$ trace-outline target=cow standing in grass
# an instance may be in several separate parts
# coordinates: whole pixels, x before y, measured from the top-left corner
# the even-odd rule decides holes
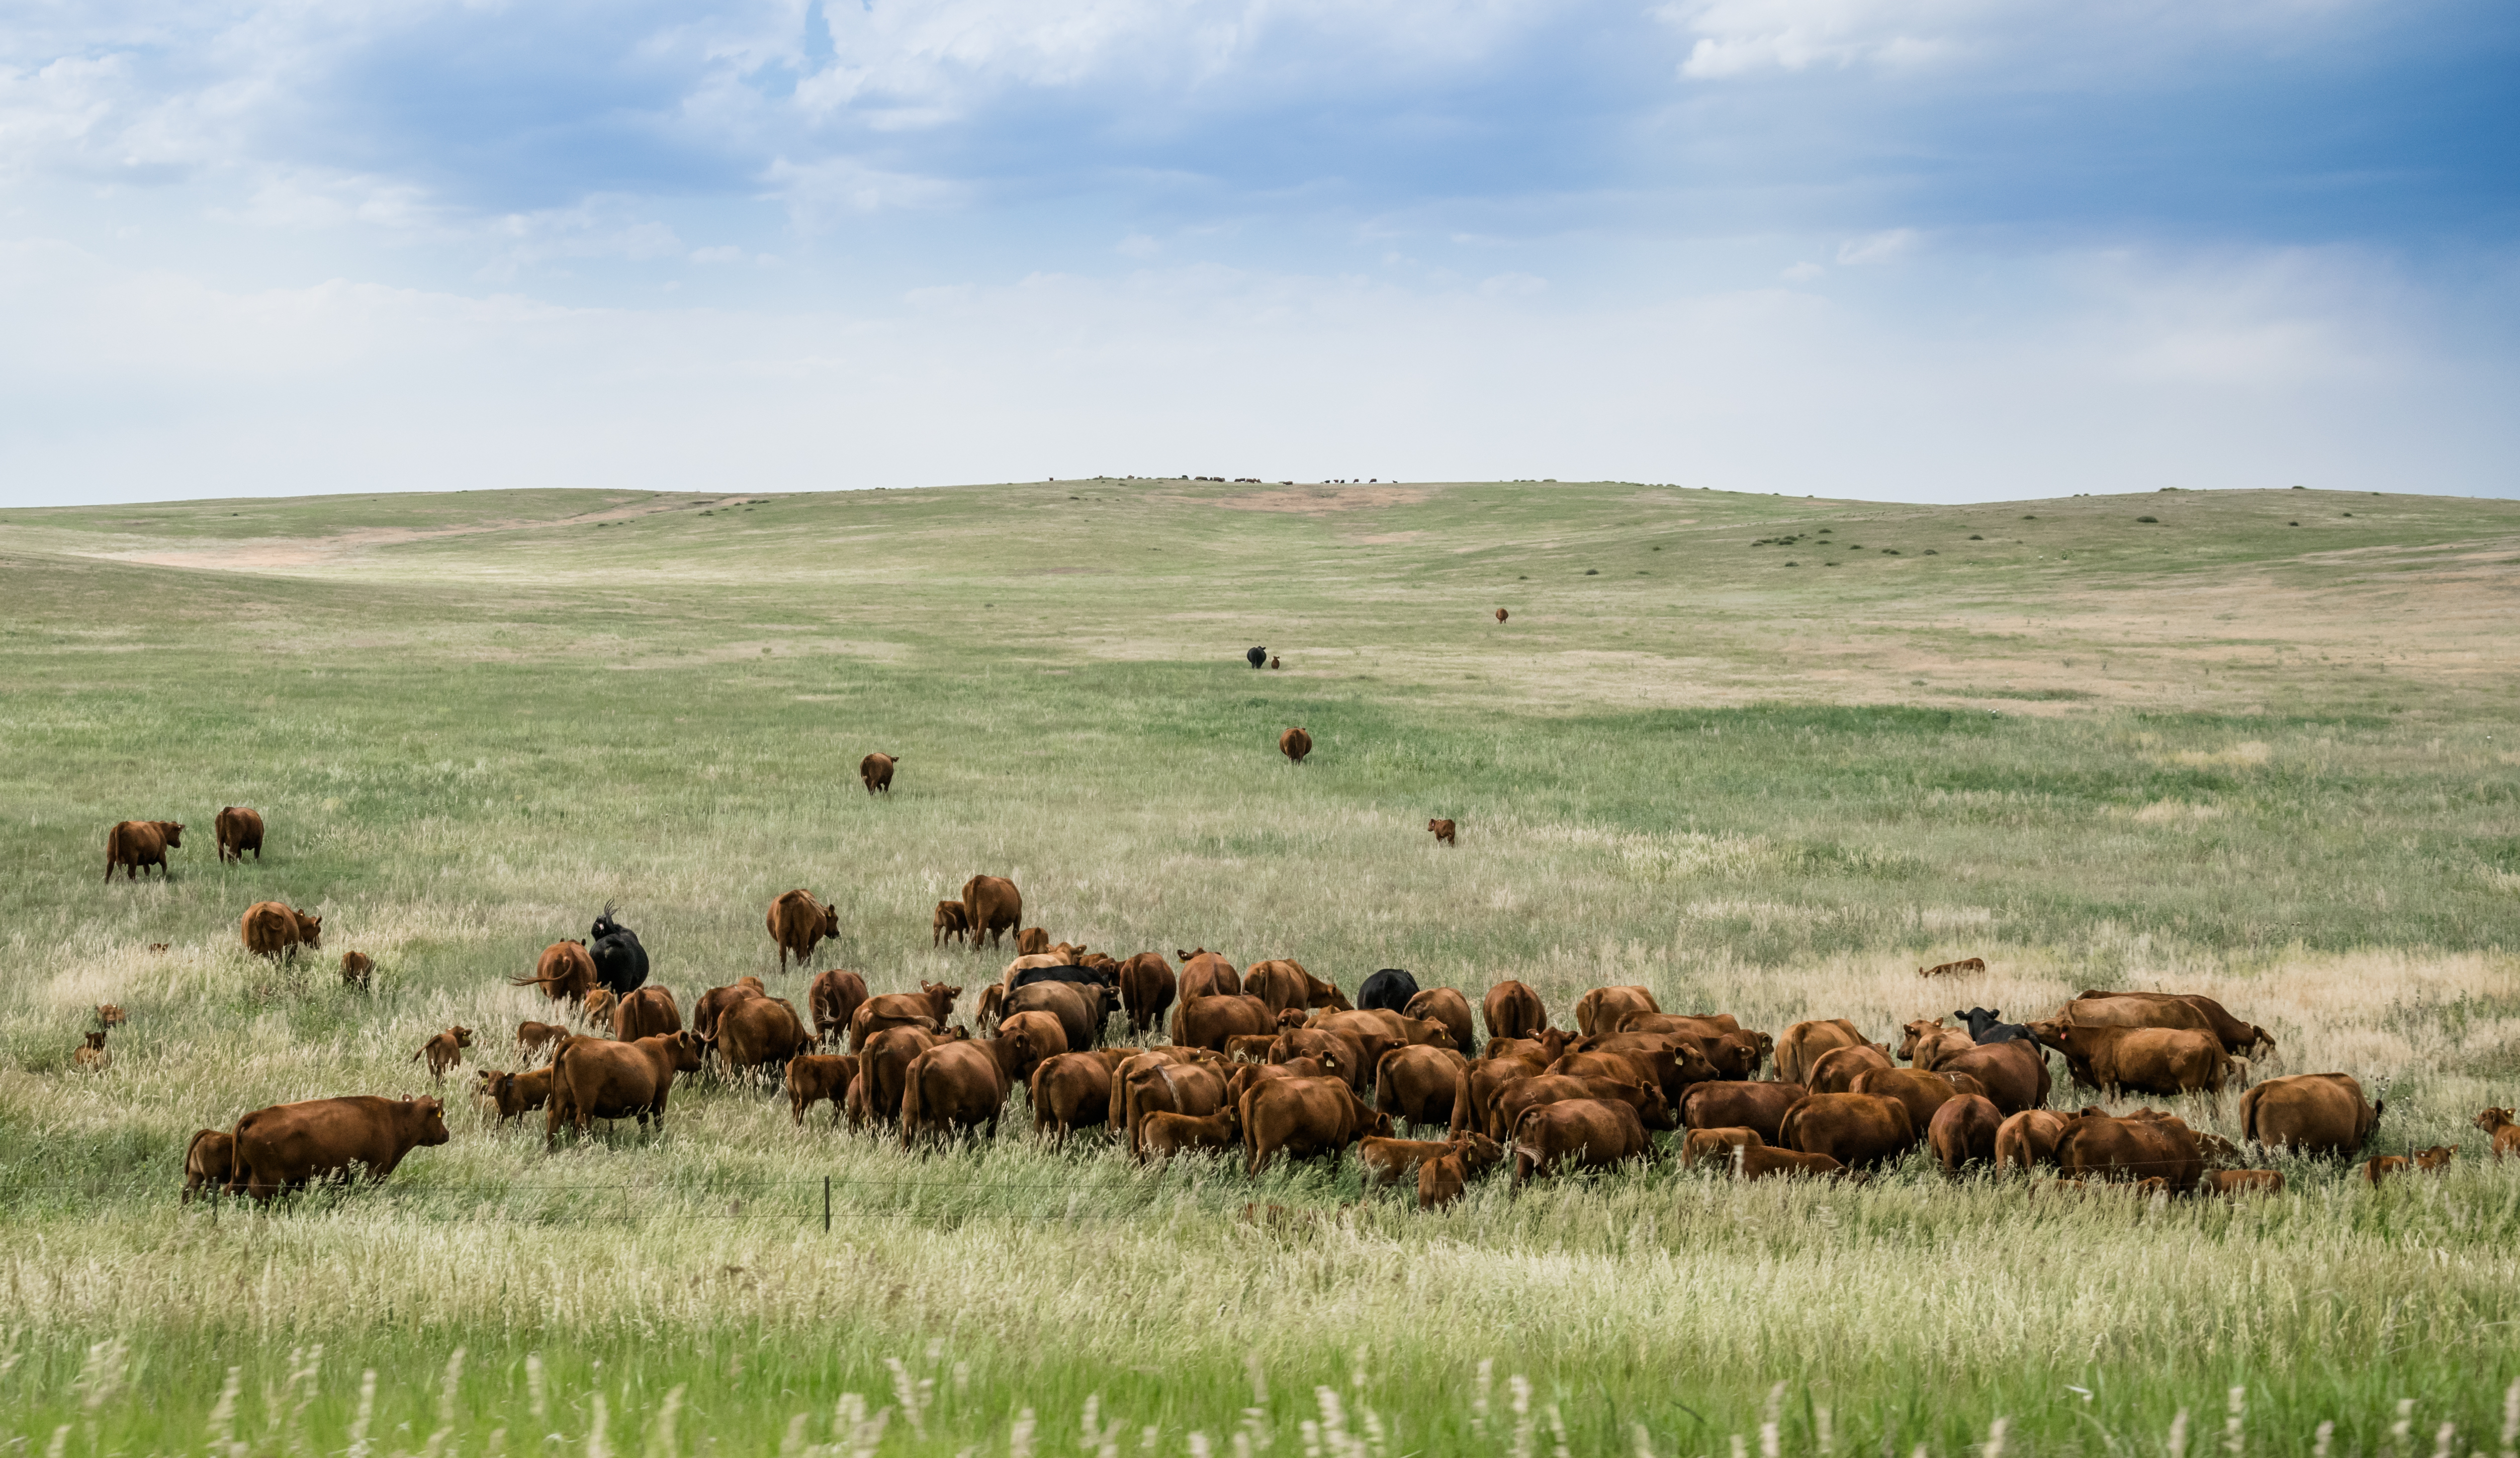
[[[167,850],[181,848],[182,823],[167,821],[122,821],[110,830],[108,840],[108,862],[105,878],[109,883],[116,867],[126,868],[126,879],[136,881],[145,865],[157,865],[162,878],[171,874],[166,858]]]

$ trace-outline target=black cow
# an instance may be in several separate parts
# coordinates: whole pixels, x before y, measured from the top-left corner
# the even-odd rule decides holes
[[[1354,1003],[1359,1010],[1378,1009],[1404,1013],[1410,1001],[1418,995],[1419,990],[1412,974],[1405,969],[1385,968],[1374,972],[1365,981]]]
[[[1261,669],[1268,658],[1267,650],[1263,647],[1254,645],[1245,655],[1246,659],[1253,670]]]
[[[649,975],[649,959],[636,934],[614,920],[614,907],[609,903],[592,926],[588,950],[595,964],[598,982],[612,992],[616,997],[624,996],[644,985]]]
[[[1010,994],[1038,983],[1059,982],[1117,990],[1118,967],[1097,968],[1073,965],[1027,968],[1014,974],[1009,990]]]
[[[2035,1048],[2041,1045],[2025,1025],[2002,1023],[2001,1011],[1975,1007],[1964,1012],[1957,1011],[1952,1015],[1966,1025],[1975,1042],[1984,1044],[2017,1040],[2031,1042]]]

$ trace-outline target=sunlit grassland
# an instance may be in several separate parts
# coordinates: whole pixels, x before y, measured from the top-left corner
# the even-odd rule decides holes
[[[0,1408],[28,1439],[133,1452],[203,1442],[232,1364],[239,1440],[338,1452],[350,1441],[362,1369],[381,1374],[371,1445],[418,1452],[436,1431],[447,1356],[467,1348],[445,1446],[586,1444],[601,1392],[613,1451],[650,1441],[675,1386],[679,1446],[824,1443],[842,1392],[893,1410],[885,1450],[1001,1448],[1028,1405],[1044,1450],[1072,1446],[1089,1394],[1128,1447],[1229,1443],[1263,1378],[1262,1425],[1292,1449],[1325,1383],[1397,1453],[1513,1445],[1508,1377],[1527,1374],[1542,1445],[1553,1404],[1575,1449],[1720,1453],[1776,1410],[1788,1448],[1895,1449],[1957,1455],[2002,1415],[2016,1447],[2151,1451],[2182,1406],[2220,1441],[2226,1390],[2248,1385],[2255,1441],[2375,1452],[2410,1396],[2418,1439],[2497,1451],[2520,1302],[2518,1174],[2492,1167],[2467,1117],[2520,1091],[2520,824],[2512,681],[2520,506],[2288,492],[1902,508],[1609,484],[1321,490],[1095,482],[861,496],[670,499],[561,492],[0,512],[0,1176],[9,1182]],[[460,1111],[455,1143],[416,1154],[389,1187],[264,1215],[172,1206],[190,1131],[282,1098],[427,1089],[411,1052],[450,1021],[485,1030],[479,1059],[542,1005],[500,983],[616,900],[679,995],[775,966],[761,908],[797,884],[838,903],[843,933],[817,957],[892,989],[942,976],[975,988],[1003,958],[927,948],[927,907],[976,870],[1015,876],[1034,921],[1100,948],[1293,957],[1347,987],[1385,964],[1471,990],[1520,976],[1561,1012],[1589,985],[1634,981],[1762,1027],[1844,1014],[1873,1029],[1977,1002],[2036,1014],[2086,985],[2211,990],[2280,1038],[2275,1073],[2344,1068],[2389,1093],[2379,1149],[2463,1143],[2449,1178],[2373,1193],[2332,1169],[2287,1163],[2295,1192],[2254,1207],[2061,1199],[1910,1170],[1863,1190],[1739,1189],[1671,1170],[1472,1201],[1438,1218],[1313,1169],[1136,1171],[1096,1142],[1041,1149],[1018,1103],[998,1145],[913,1159],[750,1088],[688,1084],[652,1144],[629,1128],[559,1153]],[[324,913],[327,957],[284,975],[241,955],[235,918],[264,897]],[[103,830],[123,817],[189,821],[171,882],[101,886]],[[208,821],[233,802],[271,820],[266,863],[218,867]],[[69,1071],[88,1008],[131,1009],[103,1077]],[[299,1400],[290,1351],[325,1345],[303,1430],[265,1426]],[[382,963],[372,998],[331,986],[330,958],[355,947]],[[878,747],[905,757],[893,796],[866,797],[853,767]],[[915,1434],[884,1357],[937,1392]],[[1924,985],[1917,965],[1974,953],[1988,978]],[[1322,747],[1298,770],[1272,746],[1300,722]],[[1493,1361],[1492,1412],[1472,1436],[1479,1362]],[[546,1414],[531,1417],[525,1354],[546,1364]],[[1462,822],[1458,851],[1428,843],[1433,815]]]

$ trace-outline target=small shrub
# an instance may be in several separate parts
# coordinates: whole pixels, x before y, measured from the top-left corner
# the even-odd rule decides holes
[[[1587,569],[1584,575],[1591,576],[1598,575],[1598,569]]]
[[[1971,534],[1968,539],[1971,541],[1981,541],[1985,539],[1979,534]]]
[[[2149,515],[2144,515],[2137,518],[2139,523],[2157,524],[2159,518]]]

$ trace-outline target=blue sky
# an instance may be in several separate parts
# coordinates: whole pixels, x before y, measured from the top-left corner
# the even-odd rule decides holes
[[[1922,501],[2270,484],[2520,495],[2520,9],[2487,0],[2238,0],[2223,5],[1953,0],[970,0],[695,4],[400,0],[320,7],[223,0],[29,0],[0,11],[0,504],[528,484],[767,491],[1175,471],[1276,479],[1597,477]]]

